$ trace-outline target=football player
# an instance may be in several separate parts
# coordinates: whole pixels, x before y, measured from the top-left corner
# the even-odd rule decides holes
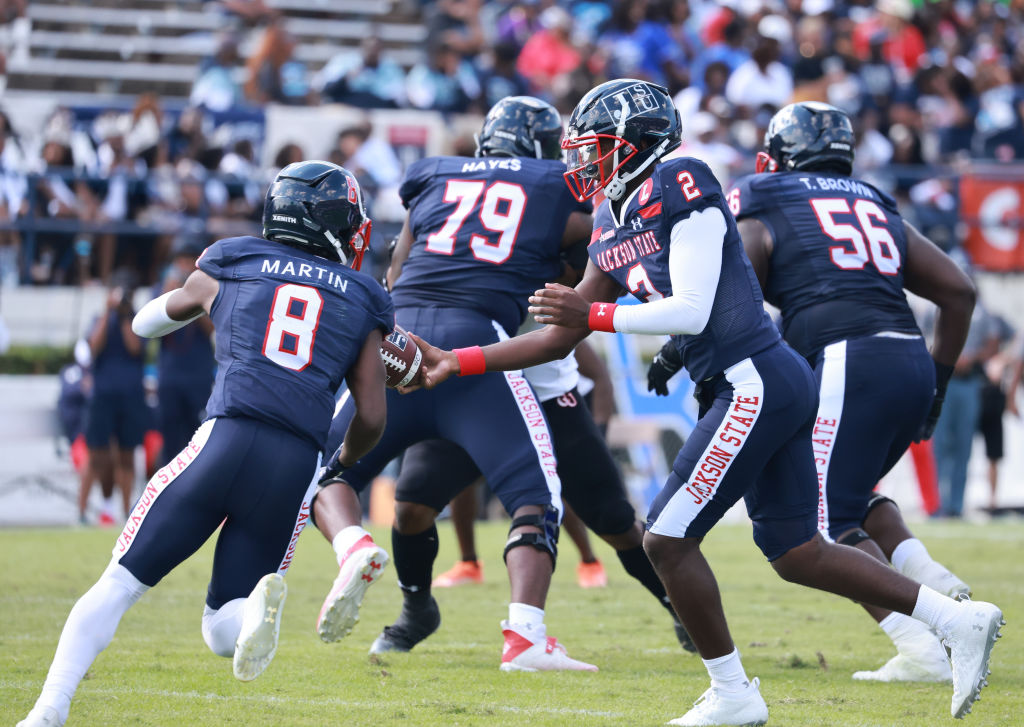
[[[393,308],[387,293],[370,277],[357,271],[371,231],[355,178],[343,168],[326,162],[306,161],[284,167],[268,190],[263,216],[263,237],[224,238],[208,248],[183,286],[149,302],[135,317],[132,328],[143,337],[163,336],[208,313],[216,329],[217,378],[206,408],[208,416],[185,449],[156,473],[143,492],[115,544],[111,562],[97,583],[75,604],[67,620],[40,698],[20,727],[50,727],[65,723],[76,687],[97,655],[108,645],[123,614],[150,588],[200,547],[220,527],[202,623],[203,638],[215,654],[233,658],[234,675],[244,682],[258,677],[274,657],[286,589],[284,578],[308,514],[338,386],[345,380],[358,413],[344,437],[344,456],[360,457],[377,442],[385,422],[385,370],[378,351],[383,334],[393,329]]]
[[[591,224],[590,203],[574,201],[565,188],[560,154],[561,118],[552,106],[532,97],[508,97],[494,106],[485,118],[477,158],[435,157],[413,163],[399,191],[408,212],[388,273],[398,324],[457,347],[496,342],[514,334],[525,316],[529,291],[562,273],[561,249],[587,237]],[[375,553],[363,529],[357,496],[392,459],[417,442],[436,438],[454,442],[469,454],[513,520],[504,553],[512,589],[508,617],[501,625],[505,641],[501,670],[597,670],[594,666],[570,658],[563,647],[546,634],[543,609],[554,565],[562,499],[553,446],[540,403],[519,370],[467,379],[444,391],[420,391],[404,397],[389,391],[387,426],[379,445],[361,459],[344,450],[334,459],[313,507],[315,524],[334,546],[341,568],[321,611],[316,630],[325,641],[333,641],[352,630],[366,584],[375,578],[366,560]],[[431,567],[438,550],[435,517],[454,492],[436,493],[417,486],[398,492],[391,547],[404,600],[401,614],[374,644],[373,651],[410,649],[439,628],[440,612],[430,592]],[[331,429],[343,432],[352,415],[352,404],[345,401]]]
[[[568,156],[567,181],[579,201],[604,191],[607,201],[596,211],[588,269],[576,290],[552,283],[533,294],[530,311],[546,328],[489,346],[443,351],[416,337],[424,356],[423,386],[434,387],[452,375],[467,376],[523,367],[562,357],[593,330],[677,335],[682,361],[699,389],[702,417],[680,451],[666,485],[651,506],[644,545],[711,677],[711,688],[673,725],[762,724],[769,713],[755,680],[747,678],[727,626],[715,577],[699,549],[703,537],[738,499],[744,496],[758,545],[782,578],[911,615],[941,633],[952,653],[954,689],[952,714],[962,716],[978,696],[1003,616],[996,605],[958,601],[912,581],[859,550],[826,541],[817,530],[817,489],[811,438],[817,407],[817,386],[808,362],[785,344],[763,307],[762,295],[719,184],[703,162],[685,157],[658,164],[659,159],[680,144],[680,120],[665,89],[644,81],[623,78],[600,85],[583,97],[571,116],[563,146]],[[619,307],[612,302],[627,290],[644,304]]]
[[[894,501],[872,492],[878,481],[899,459],[912,441],[930,436],[938,418],[946,386],[969,329],[975,294],[972,282],[956,263],[901,218],[894,199],[867,183],[851,177],[855,143],[851,121],[844,112],[827,104],[807,102],[786,106],[771,119],[756,174],[739,179],[727,196],[747,253],[768,302],[782,310],[784,339],[813,365],[820,398],[812,437],[818,481],[818,530],[837,542],[858,547],[937,591],[955,597],[969,593],[968,585],[930,557],[924,545],[909,532]],[[949,681],[949,664],[940,642],[926,626],[904,615],[864,605],[897,646],[898,654],[877,671],[855,673],[853,678],[889,681]],[[935,338],[930,356],[904,294],[905,288],[938,304]]]

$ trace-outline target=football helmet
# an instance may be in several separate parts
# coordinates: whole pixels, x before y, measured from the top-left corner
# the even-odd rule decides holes
[[[268,190],[263,213],[263,234],[264,238],[303,249],[316,255],[338,261],[358,271],[370,239],[372,224],[366,214],[361,191],[355,176],[342,167],[326,161],[310,160],[290,164],[280,171]]]
[[[571,114],[562,147],[566,152],[567,169],[565,179],[573,195],[581,202],[591,198],[601,189],[610,200],[618,200],[625,194],[627,183],[638,176],[681,143],[681,127],[679,115],[666,89],[659,85],[636,79],[617,79],[599,85],[586,94]],[[606,176],[604,163],[609,157],[612,161],[611,172]]]
[[[851,174],[854,156],[854,135],[851,121],[845,112],[833,106],[819,102],[801,102],[785,106],[774,115],[770,121],[764,138],[764,151],[757,153],[756,172],[789,171],[807,169],[834,169],[846,175]]]
[[[511,96],[498,101],[487,113],[481,133],[475,137],[477,145],[476,157],[500,156],[557,159],[561,158],[562,123],[560,114],[552,105],[532,96]]]

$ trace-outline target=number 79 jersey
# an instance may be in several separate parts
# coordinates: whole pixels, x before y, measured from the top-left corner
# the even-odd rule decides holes
[[[207,418],[240,416],[252,418],[292,431],[323,448],[333,413],[336,393],[374,327],[388,334],[394,325],[394,310],[387,292],[371,277],[340,264],[282,244],[254,237],[221,239],[205,250],[196,267],[219,281],[220,287],[210,313],[215,329],[217,376],[207,407]]]
[[[560,253],[566,222],[573,211],[591,212],[591,204],[575,202],[564,181],[565,164],[555,160],[523,158],[498,158],[432,157],[412,164],[399,191],[407,209],[414,242],[392,294],[396,306],[442,306],[476,310],[501,324],[509,335],[513,335],[525,316],[528,296],[561,273]]]
[[[802,355],[811,358],[830,342],[888,331],[915,334],[920,333],[903,291],[904,264],[907,240],[894,199],[867,183],[840,175],[801,171],[754,174],[738,179],[728,195],[729,207],[738,219],[755,218],[765,224],[774,239],[765,298],[782,311],[784,338]]]

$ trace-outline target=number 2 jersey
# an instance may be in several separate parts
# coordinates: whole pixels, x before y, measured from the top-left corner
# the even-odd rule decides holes
[[[282,244],[254,237],[225,238],[208,247],[199,260],[196,267],[219,281],[220,287],[210,313],[215,329],[217,376],[207,407],[207,418],[245,416],[297,433],[323,448],[334,409],[336,392],[350,368],[354,365],[369,333],[376,327],[389,334],[394,324],[394,310],[387,292],[371,277],[340,264]]]
[[[729,194],[730,207],[738,219],[755,218],[765,224],[774,239],[765,298],[782,311],[784,339],[803,355],[810,358],[831,342],[889,331],[913,334],[920,333],[903,291],[903,265],[907,243],[903,223],[893,199],[868,183],[839,175],[799,171],[749,175],[738,180]]]
[[[399,192],[408,212],[414,242],[392,294],[397,307],[451,307],[475,310],[498,322],[511,337],[525,318],[528,295],[561,274],[560,252],[566,223],[572,211],[591,212],[590,203],[578,203],[569,192],[563,177],[566,165],[556,160],[493,157],[477,158],[439,156],[418,161],[409,168]]]
[[[658,164],[651,175],[624,202],[621,216],[616,220],[607,200],[602,204],[595,215],[592,237],[588,250],[591,261],[643,303],[673,295],[669,271],[669,248],[672,228],[695,212],[714,206],[722,211],[727,227],[721,252],[722,265],[710,318],[703,331],[694,335],[673,336],[685,366],[693,381],[699,382],[778,342],[779,332],[764,309],[761,291],[738,234],[735,222],[726,205],[723,191],[707,165],[696,159],[682,157]]]

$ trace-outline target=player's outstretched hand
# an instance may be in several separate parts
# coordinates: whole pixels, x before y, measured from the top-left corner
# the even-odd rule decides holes
[[[670,339],[655,356],[647,372],[648,391],[653,391],[659,396],[667,396],[668,392],[667,382],[682,368],[682,361],[675,343],[674,339]]]
[[[556,283],[547,283],[544,289],[537,290],[529,299],[530,304],[529,311],[538,323],[553,324],[571,328],[588,328],[588,315],[590,304],[572,288]]]
[[[432,345],[412,332],[407,333],[420,350],[422,357],[419,373],[411,384],[397,389],[401,394],[406,394],[421,388],[431,389],[443,382],[451,376],[459,373],[459,366],[457,357],[453,352],[440,349]]]

